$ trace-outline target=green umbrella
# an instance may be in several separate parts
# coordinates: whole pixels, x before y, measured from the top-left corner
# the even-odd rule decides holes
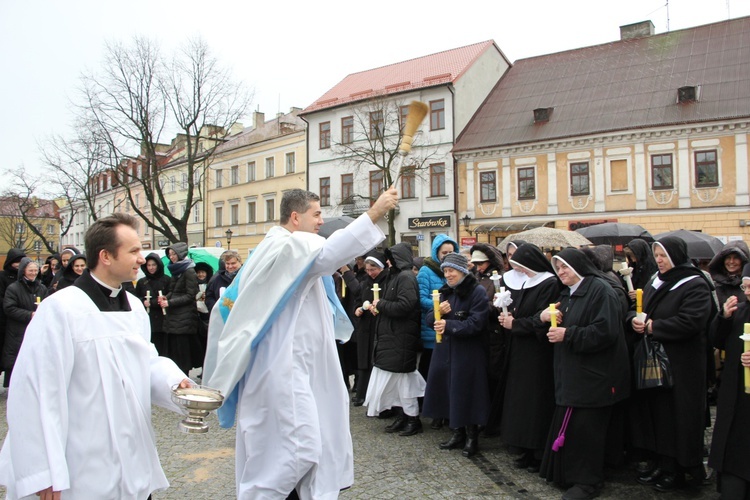
[[[187,258],[192,259],[195,263],[204,262],[210,265],[214,273],[219,269],[219,258],[226,249],[214,247],[192,247],[188,249]],[[171,263],[166,255],[161,258],[165,268],[165,274],[171,276],[167,266]]]

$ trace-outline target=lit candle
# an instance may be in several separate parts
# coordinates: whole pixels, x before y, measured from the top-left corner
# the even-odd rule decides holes
[[[642,310],[643,290],[639,288],[639,289],[636,290],[636,313],[640,315],[643,311]]]
[[[552,329],[557,327],[557,321],[556,308],[555,304],[550,304],[549,309],[550,315],[551,325]]]
[[[342,275],[341,284],[341,291],[342,289],[341,295],[343,299],[346,295],[346,286]]]
[[[41,300],[40,296],[36,296],[36,302],[35,302],[37,307],[38,307],[41,301]]]
[[[150,304],[151,297],[150,290],[147,290],[145,298]],[[146,308],[146,312],[149,313],[150,313],[150,308],[148,305]]]
[[[441,318],[441,314],[439,309],[440,299],[438,290],[433,290],[432,295],[435,321],[439,321]],[[436,332],[436,343],[442,343],[442,334]]]
[[[750,323],[744,323],[744,334],[740,337],[744,342],[744,352],[750,351]],[[745,394],[750,394],[750,367],[744,367]]]
[[[380,288],[378,283],[374,283],[372,288],[374,300],[379,300],[379,296]]]
[[[163,307],[162,306],[163,315],[164,315],[168,314],[166,313],[166,309]],[[162,292],[160,289],[158,292],[158,296],[161,297],[162,297]]]

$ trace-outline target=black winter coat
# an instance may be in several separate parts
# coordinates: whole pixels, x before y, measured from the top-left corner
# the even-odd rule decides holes
[[[357,346],[357,365],[359,369],[364,370],[371,369],[373,365],[374,349],[376,330],[376,319],[369,310],[365,310],[359,318],[355,331]],[[359,303],[360,307],[366,301],[372,303],[373,299],[372,284],[377,283],[382,290],[389,273],[384,268],[374,281],[367,274],[361,284],[360,288]]]
[[[36,298],[44,299],[47,294],[47,289],[39,280],[29,283],[25,280],[21,279],[12,284],[7,288],[3,302],[3,309],[6,319],[6,332],[2,352],[2,367],[8,369],[12,369],[14,365],[23,341],[26,329],[32,317],[32,313],[36,310]]]
[[[170,278],[164,274],[164,266],[162,261],[158,254],[152,253],[147,256],[147,260],[152,260],[157,263],[157,268],[156,272],[152,274],[148,272],[147,264],[143,264],[141,268],[145,276],[138,280],[135,289],[135,295],[143,302],[146,298],[147,292],[149,292],[150,301],[149,310],[149,316],[152,333],[164,332],[164,324],[165,315],[158,303],[159,291],[164,295],[168,295],[170,283]]]
[[[620,302],[614,290],[604,279],[594,276],[586,276],[571,296],[569,287],[564,287],[559,300],[563,318],[560,326],[566,329],[563,341],[554,344],[555,401],[558,406],[569,407],[596,408],[610,406],[628,397],[630,390],[630,371],[627,348],[624,336]]]
[[[446,321],[446,326],[441,343],[436,342],[430,365],[423,408],[423,414],[430,417],[449,419],[451,426],[455,428],[476,424],[484,425],[488,418],[490,409],[487,370],[487,355],[483,336],[486,329],[489,306],[485,289],[480,286],[472,275],[468,275],[454,290],[447,284],[440,289],[440,301],[449,301],[452,311],[443,317]],[[430,311],[427,316],[428,326],[433,327],[435,322],[434,311]]]
[[[419,291],[415,275],[411,272],[412,262],[411,248],[407,244],[400,243],[386,251],[387,258],[393,265],[389,270],[384,289],[377,305],[378,314],[375,318],[375,327],[376,333],[373,365],[383,370],[398,373],[410,373],[417,369],[417,354],[420,348],[420,322]]]
[[[511,330],[503,330],[501,334],[507,337],[509,355],[504,400],[499,403],[503,405],[501,425],[501,434],[505,444],[538,451],[544,447],[555,406],[553,370],[553,346],[546,337],[548,325],[539,320],[540,312],[559,297],[561,290],[559,281],[552,276],[533,287],[521,289],[510,308],[514,318]]]
[[[18,270],[11,265],[14,263],[18,263],[25,255],[22,249],[15,248],[11,248],[8,252],[2,271],[0,271],[0,304],[4,298],[7,288],[18,279]],[[5,329],[6,319],[1,306],[0,309],[0,349],[2,346],[2,340]]]
[[[672,366],[674,388],[644,391],[642,404],[647,405],[652,420],[641,425],[643,433],[653,433],[655,440],[652,451],[660,455],[676,457],[678,464],[686,468],[700,466],[702,458],[706,397],[706,338],[707,324],[711,318],[714,308],[711,291],[702,276],[695,275],[691,280],[683,283],[673,289],[676,283],[664,282],[661,287],[668,287],[666,294],[660,294],[658,300],[653,299],[656,292],[651,282],[644,290],[644,311],[652,321],[653,338],[661,342]],[[631,312],[628,317],[629,324],[636,313]]]
[[[86,261],[85,255],[77,254],[70,258],[67,266],[55,276],[58,280],[53,280],[53,288],[48,288],[48,293],[51,294],[72,285],[77,280],[80,275],[76,274],[74,270],[74,263],[79,260],[83,260],[84,264]]]
[[[750,420],[750,394],[746,394],[744,389],[744,368],[740,361],[740,356],[744,350],[744,343],[740,338],[744,331],[744,323],[750,323],[750,303],[745,299],[729,319],[721,317],[717,320],[717,327],[713,341],[715,347],[726,351],[722,381],[719,391],[713,435],[709,460],[709,466],[719,472],[726,472],[750,481],[750,462],[747,454],[750,449],[750,429],[747,424]]]
[[[238,276],[241,270],[240,268],[232,278],[226,270],[221,270],[211,277],[206,289],[206,295],[205,302],[210,314],[215,304],[221,296],[222,288],[226,289],[233,281],[234,277]]]
[[[179,277],[172,276],[167,297],[168,302],[167,313],[164,319],[163,327],[165,332],[169,335],[188,335],[197,334],[198,330],[198,314],[196,306],[196,296],[199,290],[196,274],[194,268],[189,268],[182,273]]]

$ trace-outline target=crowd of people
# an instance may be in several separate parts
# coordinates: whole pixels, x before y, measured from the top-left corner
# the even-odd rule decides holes
[[[242,260],[237,251],[227,250],[220,256],[217,273],[207,262],[194,262],[187,257],[189,247],[184,243],[176,243],[164,251],[170,262],[166,267],[158,253],[150,253],[140,267],[144,277],[123,283],[123,287],[141,300],[149,316],[151,328],[151,340],[159,354],[172,359],[184,373],[202,368],[207,342],[207,331],[211,308],[238,273]],[[74,284],[87,267],[86,255],[73,246],[47,258],[41,267],[20,249],[10,249],[0,276],[0,369],[4,373],[3,387],[8,388],[17,356],[23,341],[26,328],[40,303],[50,295]]]
[[[452,429],[439,449],[460,449],[467,458],[479,452],[479,436],[498,437],[516,457],[513,464],[564,488],[563,499],[582,499],[598,497],[605,481],[604,466],[635,466],[635,480],[660,492],[699,488],[709,480],[703,462],[709,451],[705,430],[712,426],[709,405],[719,399],[709,461],[724,499],[750,499],[750,471],[746,458],[750,443],[750,433],[739,424],[750,417],[750,395],[745,394],[742,370],[750,364],[750,352],[744,352],[739,336],[750,319],[750,253],[743,242],[729,242],[709,264],[690,261],[684,241],[671,236],[654,243],[634,239],[623,248],[634,289],[613,268],[614,254],[610,246],[565,249],[545,254],[540,248],[520,240],[509,243],[505,255],[491,245],[479,243],[461,253],[456,242],[446,235],[435,236],[430,257],[411,260],[416,281],[403,278],[408,252],[404,244],[368,253],[336,273],[347,286],[358,354],[355,368],[348,362],[344,375],[356,374],[352,405],[367,405],[367,415],[393,419],[383,430],[409,437],[424,431],[419,416],[431,418],[431,429]],[[663,345],[671,372],[671,386],[639,390],[636,385],[638,345],[646,340]],[[422,315],[417,325],[409,313],[418,309]],[[394,300],[401,306],[400,315],[394,316]],[[375,287],[383,295],[373,298]]]
[[[316,194],[292,189],[282,200],[282,224],[268,235],[244,269],[237,251],[224,252],[218,269],[190,259],[185,242],[166,248],[167,266],[156,252],[142,258],[132,217],[117,215],[98,221],[87,238],[88,257],[71,248],[40,266],[17,249],[10,250],[0,277],[2,351],[0,359],[9,391],[9,434],[0,457],[10,496],[37,493],[46,499],[65,489],[124,498],[139,498],[167,484],[158,465],[149,421],[131,412],[153,402],[175,410],[168,397],[170,387],[195,385],[186,374],[202,366],[208,383],[228,396],[218,415],[222,426],[237,425],[237,497],[329,497],[353,482],[351,436],[340,431],[348,418],[346,387],[352,406],[366,406],[368,416],[390,420],[383,430],[407,438],[431,430],[451,429],[439,446],[471,458],[480,452],[480,439],[498,437],[515,457],[514,465],[563,488],[563,500],[595,498],[603,489],[606,467],[634,463],[636,481],[661,493],[699,487],[706,483],[705,455],[724,499],[750,499],[750,434],[743,425],[750,416],[743,369],[750,368],[750,356],[740,338],[750,320],[750,252],[744,242],[730,242],[703,268],[690,260],[685,242],[672,236],[651,244],[636,238],[624,247],[631,283],[614,273],[612,247],[567,248],[546,254],[535,245],[516,239],[504,251],[483,242],[462,251],[449,235],[435,236],[429,257],[415,259],[408,243],[373,250],[383,236],[376,223],[397,203],[396,190],[389,190],[358,220],[325,240],[315,235],[323,222]],[[79,468],[90,451],[80,442],[69,453],[59,447],[61,434],[81,432],[113,436],[112,446],[119,449],[130,430],[114,431],[121,414],[130,414],[129,426],[142,440],[135,454],[102,465],[112,470],[132,467],[152,478],[144,481],[125,473],[98,483],[92,471],[61,472],[53,459]],[[101,391],[135,402],[126,410],[94,405],[87,425],[68,428],[69,400],[91,401],[87,382],[93,378]],[[642,389],[639,357],[646,343],[662,353],[660,387]],[[704,438],[711,425],[710,403],[717,406],[710,451]],[[81,317],[68,309],[72,300],[84,301],[87,313]],[[58,316],[60,322],[32,321],[37,314]],[[39,439],[20,443],[18,436],[34,431]],[[43,385],[46,400],[29,399]]]

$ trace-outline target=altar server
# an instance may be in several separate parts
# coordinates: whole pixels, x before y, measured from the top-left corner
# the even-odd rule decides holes
[[[48,499],[73,498],[109,498],[143,500],[154,491],[166,488],[168,483],[159,463],[151,421],[151,403],[180,412],[171,399],[171,386],[189,387],[191,383],[172,361],[158,356],[150,340],[149,319],[140,300],[122,290],[122,282],[134,280],[142,263],[136,219],[128,215],[116,214],[97,220],[86,232],[87,270],[75,283],[44,300],[31,321],[18,357],[8,398],[7,415],[9,430],[0,455],[0,483],[6,485],[8,500],[25,497]]]

